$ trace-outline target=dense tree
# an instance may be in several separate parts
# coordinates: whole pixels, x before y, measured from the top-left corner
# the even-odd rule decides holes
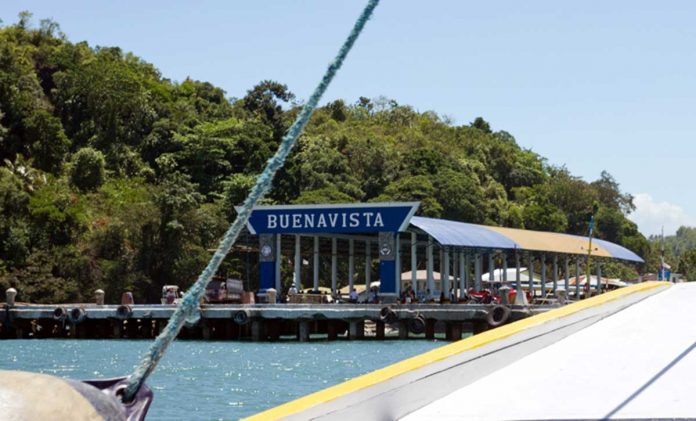
[[[108,302],[116,302],[122,290],[130,289],[143,299],[156,300],[163,284],[176,283],[185,288],[197,275],[234,214],[234,206],[241,204],[299,108],[286,85],[272,80],[261,81],[241,99],[228,99],[219,87],[189,78],[177,83],[164,78],[153,65],[116,47],[91,47],[87,42],[71,43],[53,20],[44,20],[34,29],[29,12],[21,14],[16,24],[0,27],[0,289],[17,286],[23,300],[39,302],[83,300],[96,288],[106,289]],[[471,124],[458,125],[432,111],[421,112],[392,99],[360,97],[354,104],[339,99],[317,109],[295,149],[279,172],[264,203],[330,203],[364,201],[421,201],[418,214],[463,221],[586,235],[588,226],[587,208],[598,201],[596,235],[632,249],[647,260],[644,270],[656,270],[659,252],[626,217],[634,208],[633,200],[610,174],[603,172],[598,181],[588,182],[546,162],[544,158],[519,146],[510,132],[492,131],[490,123],[478,116]],[[688,250],[696,247],[696,229],[683,227],[666,244],[668,260],[690,274],[693,270]],[[256,264],[252,254],[234,254],[224,262],[224,270],[255,279]],[[634,276],[631,267],[613,263],[605,269],[614,276]]]

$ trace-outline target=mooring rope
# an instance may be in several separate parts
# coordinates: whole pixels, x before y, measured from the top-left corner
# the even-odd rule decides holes
[[[239,234],[247,222],[254,206],[270,188],[274,175],[282,167],[287,156],[305,127],[318,103],[378,4],[380,0],[369,0],[334,60],[330,62],[322,79],[282,140],[276,153],[268,162],[265,169],[258,177],[255,185],[239,210],[237,217],[224,236],[210,261],[193,285],[184,296],[166,326],[143,357],[128,381],[123,397],[124,402],[129,402],[147,378],[154,370],[171,343],[177,336],[185,321],[197,308],[206,286],[235,242]]]

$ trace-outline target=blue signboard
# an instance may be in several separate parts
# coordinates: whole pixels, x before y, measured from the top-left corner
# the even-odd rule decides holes
[[[311,205],[266,206],[259,206],[254,208],[248,222],[248,229],[253,234],[288,234],[345,233],[394,232],[405,231],[410,219],[418,208],[419,202],[403,202],[399,203],[369,203],[347,204]]]

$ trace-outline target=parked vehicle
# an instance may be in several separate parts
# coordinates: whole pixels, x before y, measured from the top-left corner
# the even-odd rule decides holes
[[[207,284],[204,298],[207,303],[242,303],[242,299],[244,294],[243,282],[241,280],[229,278],[225,279],[221,277],[216,277]]]
[[[164,285],[162,288],[161,304],[178,304],[180,296],[179,289],[178,285]]]

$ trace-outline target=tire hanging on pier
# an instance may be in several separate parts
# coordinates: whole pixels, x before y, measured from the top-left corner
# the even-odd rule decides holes
[[[62,307],[56,307],[53,312],[53,320],[58,321],[62,321],[66,319],[67,315],[67,311]]]
[[[391,307],[388,306],[384,307],[380,310],[380,321],[384,322],[385,323],[391,324],[397,321],[398,317],[396,313]]]
[[[413,318],[408,320],[408,327],[410,332],[414,334],[423,334],[426,329],[426,320],[423,315],[419,313]]]
[[[492,307],[488,312],[486,316],[486,320],[490,327],[497,327],[505,323],[509,318],[511,311],[509,307],[503,305],[497,304]]]
[[[78,324],[82,322],[86,317],[86,313],[84,309],[79,307],[75,307],[70,310],[68,314],[68,318],[70,322],[74,324]]]
[[[248,310],[239,310],[233,315],[233,319],[236,324],[240,325],[244,325],[248,323],[250,318],[250,314]]]
[[[122,320],[124,320],[128,318],[132,315],[132,310],[130,306],[126,305],[121,305],[117,308],[116,313],[116,317]]]

